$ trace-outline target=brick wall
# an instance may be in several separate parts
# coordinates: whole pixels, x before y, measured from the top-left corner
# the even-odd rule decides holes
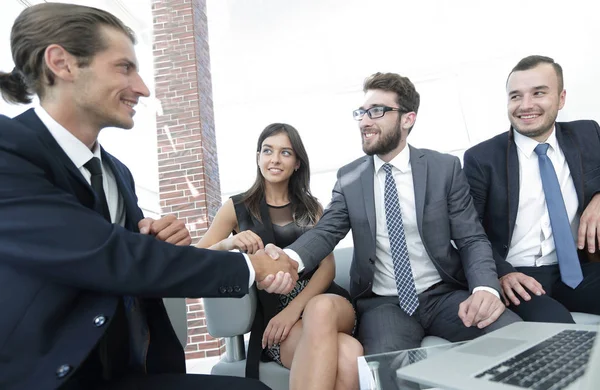
[[[160,101],[161,108],[157,116],[157,125],[160,203],[162,214],[173,214],[186,221],[195,243],[199,240],[221,204],[219,177],[215,138],[206,9],[206,0],[153,0],[152,6],[154,29],[153,53],[154,57],[156,98]],[[213,338],[207,334],[202,299],[187,299],[188,345],[186,349],[186,358],[217,356],[224,352],[224,342]]]

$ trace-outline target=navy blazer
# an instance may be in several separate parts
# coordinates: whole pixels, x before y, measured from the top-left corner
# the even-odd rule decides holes
[[[519,164],[517,150],[512,129],[479,144],[466,151],[464,157],[464,167],[471,189],[471,194],[485,230],[491,243],[498,271],[500,277],[515,271],[514,267],[506,261],[518,211],[519,197]],[[596,121],[586,120],[569,122],[556,122],[556,138],[565,156],[579,200],[578,213],[582,212],[590,201],[593,195],[600,191],[600,129]],[[580,250],[580,258],[584,257]]]
[[[102,150],[102,159],[113,171],[127,211],[125,227],[108,223],[102,216],[92,189],[34,112],[30,110],[13,119],[0,115],[0,279],[0,389],[55,389],[71,377],[105,332],[121,296],[138,296],[147,318],[150,332],[150,346],[146,361],[148,373],[171,372],[185,372],[184,351],[175,334],[160,297],[240,297],[248,293],[249,270],[242,254],[176,246],[162,242],[151,236],[139,234],[137,224],[143,217],[135,195],[133,179],[128,169],[114,157]],[[57,375],[57,370],[62,364],[70,367],[66,376]],[[110,320],[104,324],[93,320],[99,314]]]

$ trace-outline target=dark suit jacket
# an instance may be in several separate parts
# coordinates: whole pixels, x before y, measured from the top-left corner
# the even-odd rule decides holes
[[[458,158],[429,150],[410,147],[410,158],[414,184],[418,229],[425,248],[443,280],[470,290],[479,286],[485,286],[500,290],[490,245],[480,224],[469,192],[469,188]],[[356,299],[371,291],[374,271],[376,240],[375,230],[374,173],[373,157],[364,156],[338,170],[338,180],[333,190],[331,203],[314,229],[302,235],[290,248],[299,254],[307,270],[313,269],[352,228],[354,252],[350,273],[352,298]],[[451,239],[456,245],[457,249],[452,246]]]
[[[515,225],[519,202],[519,165],[517,149],[511,130],[481,143],[466,151],[464,158],[464,169],[470,185],[475,205],[485,230],[491,242],[499,276],[516,271],[506,260]],[[581,121],[556,123],[556,135],[558,143],[563,151],[572,177],[579,201],[578,213],[582,212],[594,194],[600,191],[600,129],[595,121],[583,120]]]
[[[95,208],[95,196],[91,188],[33,111],[28,111],[14,119],[0,116],[0,307],[2,312],[0,323],[0,389],[50,389],[59,387],[83,361],[105,332],[107,325],[96,327],[93,320],[99,313],[111,319],[121,295],[138,296],[146,313],[151,336],[147,365],[149,372],[185,372],[184,353],[167,316],[161,297],[240,297],[247,293],[249,274],[245,260],[240,254],[174,246],[138,232],[137,223],[144,217],[137,205],[133,179],[128,169],[115,158],[103,151],[103,160],[113,171],[126,207],[126,227],[108,223]],[[57,378],[56,371],[63,363],[72,366],[71,373],[63,379]]]

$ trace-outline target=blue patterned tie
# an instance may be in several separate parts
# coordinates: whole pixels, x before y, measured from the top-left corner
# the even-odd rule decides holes
[[[541,178],[552,229],[562,282],[574,289],[581,283],[583,277],[566,209],[557,176],[552,163],[547,154],[549,144],[545,143],[536,146],[535,151],[538,157]]]
[[[419,304],[418,298],[412,273],[403,225],[402,215],[395,181],[392,175],[392,166],[387,163],[382,166],[386,174],[385,183],[384,201],[385,205],[386,221],[392,255],[396,285],[399,298],[400,307],[410,316],[414,313]]]

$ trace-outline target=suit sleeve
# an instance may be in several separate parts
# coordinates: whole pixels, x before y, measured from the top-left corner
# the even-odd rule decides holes
[[[588,205],[591,200],[596,194],[600,193],[600,175],[598,171],[600,167],[598,156],[600,152],[600,128],[597,122],[592,120],[590,121],[593,128],[593,135],[590,139],[583,141],[587,143],[581,149],[586,151],[582,155],[582,159],[590,161],[589,165],[584,161],[584,209]]]
[[[322,217],[314,228],[303,234],[292,244],[288,248],[294,250],[300,257],[305,266],[305,272],[309,272],[317,267],[321,260],[333,251],[338,242],[344,238],[350,229],[350,221],[345,196],[342,189],[341,178],[341,173],[338,171],[336,184],[332,192],[332,198]]]
[[[481,224],[471,196],[469,192],[469,185],[460,165],[460,161],[456,158],[453,166],[452,177],[448,199],[448,203],[451,235],[459,251],[461,259],[470,290],[476,287],[490,287],[500,291],[500,287],[490,244]]]
[[[479,221],[483,224],[484,217],[487,206],[487,195],[490,185],[489,181],[492,180],[484,172],[476,158],[468,150],[464,156],[464,171],[470,187],[470,193],[472,197],[474,205],[479,217]],[[517,272],[510,263],[506,261],[504,257],[499,254],[492,246],[493,256],[495,262],[498,275],[500,277],[512,272]]]
[[[131,232],[118,225],[109,223],[97,213],[85,207],[69,192],[56,185],[56,173],[50,169],[50,157],[36,137],[22,137],[16,131],[7,135],[3,128],[0,137],[0,254],[0,264],[31,275],[44,278],[50,282],[106,294],[148,297],[203,297],[244,296],[248,291],[249,270],[243,256],[237,253],[219,252],[191,247],[179,247],[157,240],[151,236]]]

